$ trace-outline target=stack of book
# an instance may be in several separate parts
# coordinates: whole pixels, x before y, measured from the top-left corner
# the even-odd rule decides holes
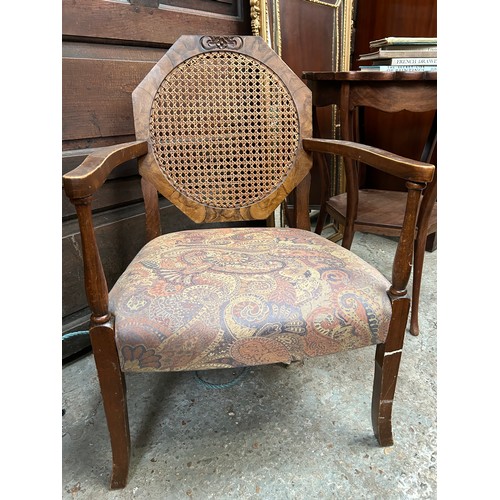
[[[387,37],[382,39],[371,41],[369,45],[372,52],[360,55],[358,61],[360,65],[359,67],[361,71],[437,71],[437,38],[431,37]]]

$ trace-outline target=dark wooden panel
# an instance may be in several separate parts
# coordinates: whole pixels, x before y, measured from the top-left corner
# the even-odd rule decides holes
[[[237,0],[160,0],[159,5],[175,7],[179,7],[196,11],[200,11],[216,13],[236,17],[238,16],[238,8],[241,7],[241,1]]]
[[[433,37],[437,36],[437,0],[378,0],[374,2],[370,0],[357,0],[357,10],[355,24],[355,39],[354,50],[355,62],[359,54],[369,52],[369,41],[389,36],[416,36]]]
[[[131,93],[155,64],[165,53],[167,49],[102,45],[93,43],[84,43],[64,42],[62,53],[62,107],[63,111],[62,134],[63,141],[77,140],[81,143],[84,138],[87,142],[82,146],[88,146],[91,139],[116,137],[116,142],[126,142],[127,138],[134,137],[134,131],[131,98]],[[75,144],[68,146],[76,149]]]
[[[379,0],[375,2],[368,0],[357,0],[357,12],[355,22],[355,37],[353,63],[354,70],[360,66],[357,60],[360,54],[369,52],[369,41],[389,36],[416,36],[433,37],[437,36],[437,0]],[[419,158],[434,116],[434,112],[418,113],[401,112],[397,113],[386,113],[371,109],[365,109],[362,140],[370,145],[376,146],[410,158]],[[403,181],[368,168],[366,172],[364,183],[364,187],[397,190],[404,190]],[[432,160],[436,162],[436,155]]]
[[[62,102],[64,113],[64,117],[62,129],[63,140],[100,137],[120,136],[134,133],[131,93],[153,66],[151,62],[80,59],[63,58],[62,67],[63,82],[62,93]]]
[[[173,7],[164,5],[159,8],[153,8],[116,2],[97,0],[84,0],[77,2],[73,0],[62,0],[62,23],[63,33],[66,37],[95,38],[118,42],[128,41],[144,45],[161,45],[165,46],[173,44],[178,37],[185,34],[251,34],[249,11],[249,2],[241,0],[237,16],[198,11],[188,8]]]
[[[390,114],[371,109],[366,109],[364,130],[361,140],[370,145],[376,146],[381,148],[409,158],[419,159],[425,143],[434,116],[434,112],[429,112],[416,114],[407,112],[394,113]],[[381,173],[367,167],[365,175],[363,186],[373,188],[384,189],[405,190],[404,182],[387,174]],[[435,152],[432,161],[436,162]]]
[[[282,58],[300,78],[303,71],[324,71],[332,70],[332,66],[339,61],[334,62],[334,39],[341,35],[335,30],[334,17],[337,10],[333,8],[314,3],[306,2],[302,0],[287,0],[280,3],[281,29]]]
[[[168,49],[164,48],[143,47],[120,45],[109,45],[100,43],[82,42],[63,41],[62,48],[62,58],[70,58],[118,60],[132,62],[150,62],[154,63],[162,57]]]
[[[342,35],[337,32],[334,22],[337,9],[316,3],[299,0],[285,0],[280,3],[280,7],[282,46],[282,58],[300,78],[304,71],[328,71],[333,69],[339,64],[338,55],[335,57],[335,40]],[[331,108],[318,108],[317,113],[318,123],[324,137],[335,138],[335,128],[333,124],[333,113]],[[315,163],[312,172],[312,179],[310,201],[312,206],[319,206],[321,187],[319,183],[320,176]],[[327,161],[332,161],[329,157]]]

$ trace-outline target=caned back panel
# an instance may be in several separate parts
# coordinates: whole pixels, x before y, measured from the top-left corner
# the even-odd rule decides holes
[[[195,221],[236,220],[267,217],[304,176],[310,167],[310,159],[302,149],[301,140],[305,128],[310,132],[310,114],[304,101],[310,96],[307,88],[259,37],[220,37],[219,44],[209,43],[214,37],[182,37],[159,63],[145,80],[149,98],[146,109],[135,106],[140,90],[134,92],[134,109],[144,113],[149,109],[148,123],[139,120],[138,138],[145,132],[151,151],[141,165],[141,173],[155,184],[160,191]],[[146,81],[151,74],[153,79],[148,89]],[[180,43],[183,38],[188,38],[190,43]]]

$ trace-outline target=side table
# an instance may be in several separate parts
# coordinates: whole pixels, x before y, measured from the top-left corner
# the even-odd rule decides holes
[[[341,140],[357,141],[356,114],[360,108],[369,107],[388,112],[408,111],[415,112],[436,111],[420,160],[429,163],[437,141],[437,72],[370,72],[352,71],[346,72],[308,71],[301,74],[312,92],[313,105],[314,137],[321,137],[316,118],[316,108],[336,104],[339,110]],[[406,198],[406,192],[388,191],[372,189],[360,189],[357,166],[346,164],[346,193],[340,193],[330,197],[329,188],[329,173],[324,157],[318,156],[323,177],[320,210],[316,232],[321,233],[327,213],[344,227],[342,245],[350,249],[355,230],[390,236],[399,236],[403,218]],[[424,191],[419,211],[414,249],[412,303],[410,326],[410,331],[414,336],[419,334],[418,307],[426,240],[428,235],[437,232],[437,169],[434,178]]]

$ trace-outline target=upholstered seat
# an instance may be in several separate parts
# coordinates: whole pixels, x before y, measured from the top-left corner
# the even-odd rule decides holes
[[[391,317],[391,304],[386,292],[391,285],[378,271],[352,253],[316,234],[298,229],[284,228],[225,228],[177,232],[161,236],[148,243],[134,259],[110,293],[110,310],[115,316],[116,342],[123,371],[174,371],[247,366],[281,362],[286,363],[302,359],[384,342]]]

